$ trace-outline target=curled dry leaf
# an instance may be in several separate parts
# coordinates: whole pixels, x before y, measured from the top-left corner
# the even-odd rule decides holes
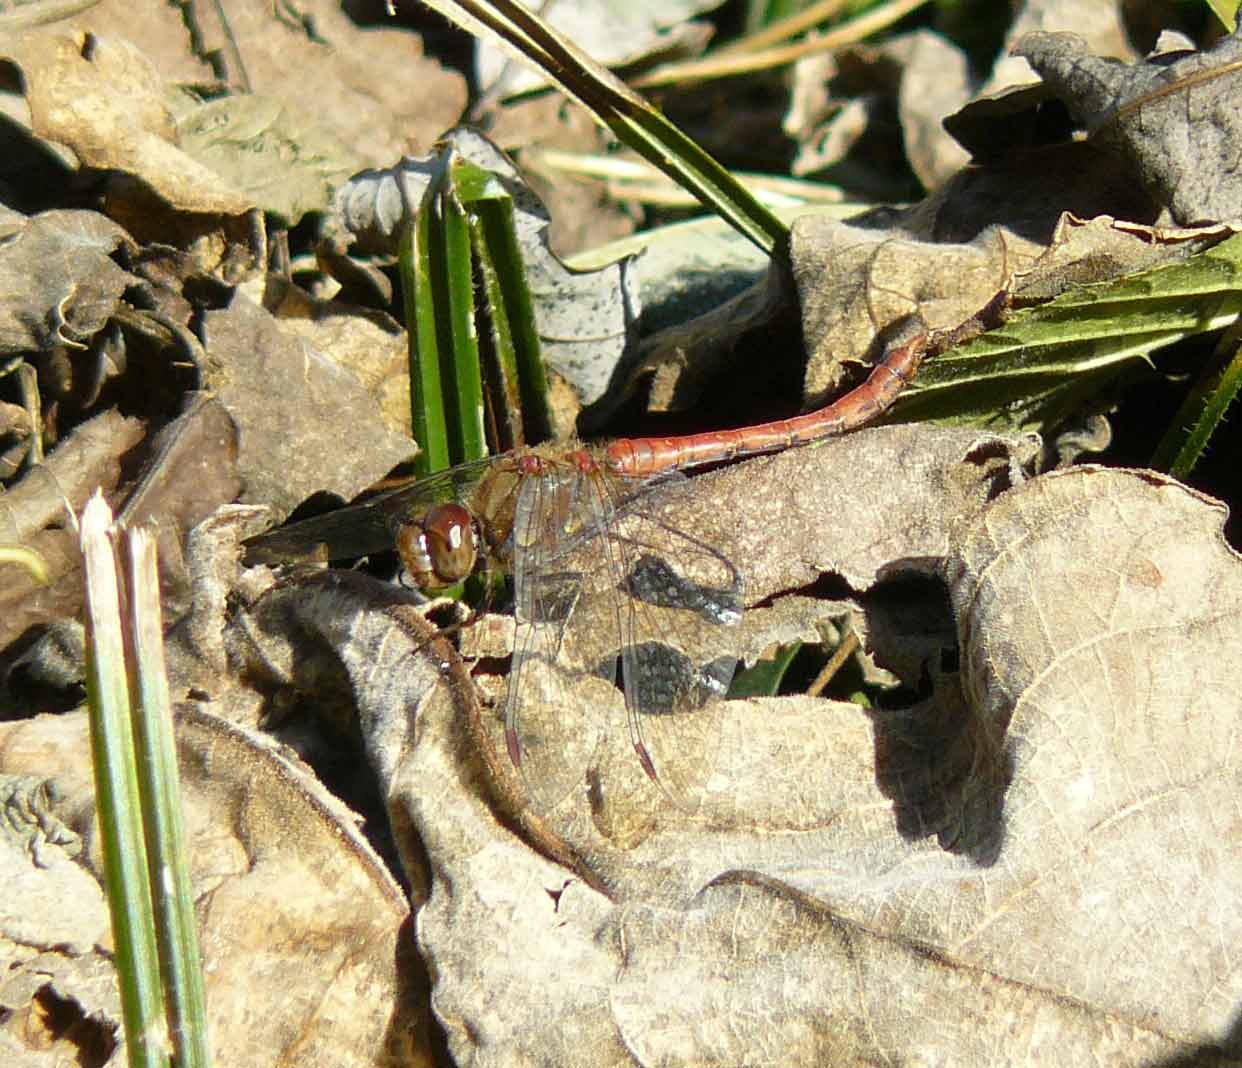
[[[1037,78],[1024,58],[1013,51],[1018,42],[1030,32],[1071,31],[1087,42],[1095,55],[1132,61],[1138,58],[1127,32],[1126,17],[1113,0],[1032,0],[1015,11],[1006,31],[1004,42],[990,76],[979,92],[987,94],[1035,82]]]
[[[1158,56],[1131,66],[1091,54],[1085,41],[1071,33],[1030,33],[1019,42],[1015,51],[1027,59],[1048,86],[1087,127],[1094,141],[1123,157],[1136,177],[1181,226],[1223,221],[1238,222],[1242,214],[1242,181],[1235,163],[1242,148],[1242,125],[1236,105],[1241,77],[1242,30],[1237,30],[1206,52]]]
[[[178,717],[177,734],[213,1048],[221,1064],[417,1065],[430,1063],[425,984],[409,943],[408,904],[359,832],[354,817],[286,752],[201,710],[185,708]],[[4,963],[0,1047],[21,1058],[5,1063],[46,1064],[49,1048],[63,1059],[79,1059],[87,1049],[103,1055],[91,1063],[124,1064],[116,988],[106,947],[110,942],[94,816],[86,716],[82,713],[4,724],[0,770],[33,783],[50,780],[59,792],[40,817],[42,867],[33,862],[34,853],[0,837],[1,876],[10,905],[0,916],[0,958]],[[67,827],[83,837],[77,859],[48,836]],[[45,1033],[23,1022],[53,1018],[60,1023]]]
[[[938,924],[937,940],[976,965],[1003,955],[1007,974],[1152,1029],[1208,1042],[1223,1040],[1237,1014],[1242,980],[1231,949],[1242,936],[1242,911],[1234,906],[1242,877],[1242,822],[1236,804],[1238,773],[1232,757],[1242,704],[1242,568],[1220,532],[1226,512],[1221,504],[1160,475],[1081,467],[1037,478],[958,530],[947,571],[960,630],[964,692],[980,723],[1001,737],[1012,777],[1005,795],[1001,878],[977,885],[973,909],[960,894]],[[928,909],[948,888],[930,890]]]
[[[868,229],[816,215],[800,217],[793,226],[791,256],[802,309],[804,335],[809,356],[804,389],[810,398],[822,398],[840,388],[844,360],[862,363],[875,345],[878,333],[916,311],[932,330],[950,329],[965,321],[1005,287],[1018,265],[1004,233],[998,229],[985,230],[970,244],[926,243],[899,229]]]
[[[110,257],[121,247],[132,248],[132,242],[122,228],[101,214],[87,211],[49,211],[30,218],[11,216],[4,228],[6,238],[0,246],[0,354],[45,350],[63,345],[81,349],[107,322],[126,287],[137,281]]]
[[[477,780],[463,772],[460,728],[435,717],[452,711],[427,704],[399,762],[385,764],[392,803],[427,851],[433,884],[417,920],[420,943],[437,976],[435,1003],[457,1059],[579,1064],[586,1049],[597,1063],[865,1063],[946,1058],[956,1063],[1137,1065],[1193,1053],[1205,1064],[1235,1062],[1208,1049],[1227,1037],[1240,985],[1230,960],[1239,910],[1222,906],[1239,882],[1230,733],[1237,727],[1238,561],[1221,540],[1219,507],[1166,479],[1082,469],[1016,483],[1018,454],[1002,439],[900,428],[861,434],[693,480],[706,502],[695,531],[735,553],[761,549],[745,566],[748,603],[833,569],[860,590],[882,575],[943,570],[951,577],[963,653],[962,678],[942,676],[929,700],[906,709],[873,712],[806,698],[721,703],[710,708],[717,760],[708,799],[692,814],[669,807],[650,785],[642,808],[643,776],[619,721],[619,699],[584,681],[585,716],[608,721],[578,791],[541,823],[540,855],[526,850],[478,804]],[[495,711],[483,717],[493,750],[502,752]]]

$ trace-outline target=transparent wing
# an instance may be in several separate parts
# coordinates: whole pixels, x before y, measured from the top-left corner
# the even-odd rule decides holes
[[[554,807],[574,788],[583,784],[602,731],[598,717],[585,707],[581,695],[582,667],[564,659],[564,638],[569,622],[576,615],[587,576],[582,567],[590,560],[577,558],[567,550],[573,544],[606,541],[607,515],[600,511],[600,500],[592,501],[582,474],[568,465],[556,464],[538,476],[526,477],[518,492],[513,525],[513,559],[515,638],[505,709],[506,744],[511,758],[521,769],[531,803],[542,813]],[[606,691],[611,680],[602,680]]]
[[[623,591],[625,616],[621,652],[629,741],[639,764],[667,798],[685,812],[698,809],[716,765],[720,734],[711,705],[726,694],[737,664],[725,629],[741,620],[743,601],[742,576],[727,558],[680,527],[675,518],[677,498],[687,490],[684,481],[666,482],[632,498],[614,515],[613,566],[616,584]]]
[[[720,630],[741,617],[741,584],[737,570],[719,553],[679,529],[672,520],[678,484],[666,482],[635,493],[633,485],[575,471],[560,472],[555,487],[545,480],[522,494],[515,529],[518,635],[507,703],[507,724],[532,798],[541,810],[552,807],[574,788],[590,788],[597,818],[610,807],[670,798],[681,808],[695,808],[714,767],[719,734],[706,707],[726,691],[735,661],[723,651]],[[617,663],[621,663],[624,699],[615,686]]]
[[[488,459],[461,465],[359,503],[319,516],[285,525],[249,539],[245,543],[248,563],[276,563],[308,559],[331,560],[355,557],[392,548],[396,528],[404,519],[429,505],[451,501],[465,501],[470,491],[496,459]]]

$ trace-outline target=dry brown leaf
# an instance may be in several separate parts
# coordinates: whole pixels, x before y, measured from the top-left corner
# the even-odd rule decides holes
[[[1242,56],[1242,34],[1236,31],[1205,51],[1175,52],[1129,66],[1092,54],[1087,42],[1073,33],[1030,32],[1014,49],[1036,69],[1046,85],[1087,128],[1093,141],[1122,158],[1125,166],[1179,225],[1241,221],[1242,184],[1238,180],[1236,160],[1242,135],[1235,105],[1239,90],[1239,61]]]
[[[1005,287],[1013,273],[1034,259],[1029,242],[1013,240],[999,229],[985,230],[968,244],[922,242],[902,228],[876,229],[840,222],[818,214],[797,218],[791,234],[791,256],[800,299],[808,358],[804,389],[812,402],[840,389],[844,361],[863,362],[876,343],[878,332],[917,312],[932,330],[950,329],[965,321]]]
[[[82,603],[81,557],[76,533],[70,527],[65,503],[77,514],[97,487],[107,494],[116,491],[120,480],[122,458],[142,440],[145,427],[140,420],[123,417],[113,409],[75,427],[49,455],[46,463],[30,470],[0,501],[0,540],[25,545],[43,555],[51,575],[51,586],[41,588],[26,573],[13,566],[7,567],[0,588],[0,649],[29,628],[76,615]]]
[[[245,485],[244,502],[268,504],[283,515],[316,491],[325,490],[351,498],[411,454],[410,439],[377,425],[377,402],[353,374],[341,368],[294,332],[286,332],[268,312],[237,292],[228,307],[207,311],[202,320],[211,359],[204,382],[219,398],[239,428],[238,469]]]
[[[218,82],[305,109],[308,86],[330,86],[332,91],[316,94],[312,106],[321,129],[352,149],[356,167],[387,165],[404,153],[428,149],[436,137],[458,119],[466,102],[465,78],[424,54],[420,37],[407,29],[384,26],[359,27],[339,5],[326,0],[300,0],[297,5],[276,5],[253,0],[221,6],[205,3],[149,8],[119,0],[104,0],[72,21],[74,29],[123,37],[135,45],[168,83],[207,84]]]
[[[207,712],[187,709],[178,718],[178,739],[214,1053],[220,1064],[417,1065],[430,1063],[426,993],[419,994],[420,970],[408,951],[408,904],[357,829],[354,815],[322,789],[306,768],[270,742],[230,726]],[[98,1063],[123,1064],[117,996],[105,947],[110,943],[94,820],[86,716],[76,714],[5,724],[0,736],[0,770],[29,782],[52,781],[61,793],[29,835],[41,845],[42,868],[10,838],[0,838],[3,882],[14,905],[0,917],[0,956],[4,970],[2,1042],[31,1065],[46,1065],[102,1048]],[[45,837],[68,827],[80,833],[85,846],[77,860]],[[29,1026],[55,1006],[59,1014],[33,1050],[39,1028]],[[6,823],[18,815],[9,804]]]
[[[923,186],[932,189],[966,162],[967,156],[941,127],[943,117],[960,107],[970,96],[967,56],[948,39],[929,30],[920,30],[879,43],[850,46],[832,53],[821,52],[802,57],[794,64],[789,107],[781,126],[797,146],[797,155],[790,168],[794,175],[809,175],[841,163],[862,143],[855,162],[869,168],[868,156],[876,156],[875,145],[892,141],[894,102],[901,125],[902,149]]]
[[[283,331],[302,337],[318,351],[327,354],[340,366],[352,372],[377,402],[387,428],[396,434],[411,435],[409,380],[409,345],[404,329],[387,313],[325,300],[316,300],[291,283],[274,275],[268,275],[263,303],[277,318]]]
[[[969,154],[944,130],[942,118],[958,109],[968,98],[971,80],[967,55],[942,36],[929,30],[920,30],[890,41],[883,51],[900,65],[901,73],[897,101],[906,153],[912,168],[926,189],[934,189],[968,162]]]
[[[101,214],[85,211],[47,211],[31,218],[12,217],[5,227],[5,239],[0,248],[0,353],[46,350],[63,345],[81,349],[108,321],[126,287],[136,280],[110,257],[120,248],[132,248],[132,242],[122,228]]]
[[[177,148],[174,118],[165,104],[162,81],[152,65],[135,47],[123,39],[82,34],[40,33],[23,36],[10,51],[23,72],[35,135],[70,146],[84,165],[135,174],[172,208],[196,213],[231,216],[244,214],[253,206],[252,201]]]
[[[250,93],[197,104],[179,112],[176,128],[177,142],[186,154],[210,169],[229,187],[239,190],[265,212],[275,216],[288,228],[297,225],[307,213],[325,210],[337,185],[356,169],[358,161],[345,144],[324,129],[317,116],[290,101]]]
[[[1206,1048],[1226,1038],[1241,991],[1229,958],[1240,911],[1223,905],[1237,884],[1236,773],[1229,764],[1238,693],[1237,560],[1220,539],[1220,509],[1169,480],[1082,468],[1030,480],[986,503],[1017,474],[1011,445],[976,435],[896,428],[862,433],[691,481],[704,500],[693,529],[745,561],[748,602],[834,570],[861,591],[879,576],[949,568],[962,631],[965,701],[950,675],[922,705],[869,715],[851,706],[795,699],[721,703],[710,710],[718,757],[707,803],[691,816],[668,807],[648,783],[642,811],[643,777],[626,739],[618,702],[589,680],[580,692],[589,702],[563,742],[601,716],[612,717],[582,788],[546,819],[526,818],[533,853],[479,803],[476,762],[462,763],[461,710],[415,703],[390,670],[401,650],[368,638],[357,672],[391,803],[431,860],[432,894],[419,913],[419,942],[437,974],[436,1007],[458,1060],[579,1064],[586,1049],[596,1063],[864,1063],[930,1059],[947,1063],[1141,1065],[1192,1053],[1204,1064],[1235,1062]],[[496,726],[489,726],[481,753],[504,753]]]
[[[340,5],[329,0],[299,0],[298,4],[273,6],[260,0],[248,0],[222,8],[203,1],[187,5],[204,54],[222,67],[229,83],[302,108],[311,106],[322,128],[352,149],[358,166],[386,166],[405,153],[429,150],[437,137],[458,119],[467,101],[465,77],[426,55],[419,35],[381,25],[360,28]],[[228,21],[227,31],[220,21],[222,14]],[[331,92],[319,92],[318,87],[331,87]],[[183,48],[191,47],[188,33]]]
[[[237,428],[218,398],[203,393],[190,399],[184,411],[160,431],[151,445],[143,476],[130,494],[119,519],[129,530],[147,522],[155,527],[161,576],[164,614],[170,618],[188,579],[185,569],[183,548],[187,534],[210,514],[235,499],[242,487],[237,471]]]
[[[1072,31],[1088,42],[1094,54],[1110,56],[1130,62],[1138,58],[1126,32],[1126,22],[1131,20],[1128,13],[1124,16],[1115,0],[1026,0],[1016,12],[1007,30],[1004,42],[990,77],[980,90],[980,94],[991,94],[1011,87],[1035,82],[1037,77],[1025,59],[1013,52],[1014,45],[1026,34],[1033,31]]]

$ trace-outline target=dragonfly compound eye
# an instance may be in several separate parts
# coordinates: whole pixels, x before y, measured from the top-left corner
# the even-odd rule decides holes
[[[478,554],[471,514],[464,506],[452,503],[436,505],[419,518],[402,526],[397,535],[397,547],[403,563],[415,583],[422,589],[434,589],[449,586],[469,576],[473,570]]]

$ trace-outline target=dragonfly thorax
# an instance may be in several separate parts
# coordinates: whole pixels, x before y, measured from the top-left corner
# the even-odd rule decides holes
[[[396,546],[404,567],[420,589],[433,590],[453,585],[469,576],[474,570],[478,552],[478,544],[471,512],[460,504],[446,503],[433,506],[420,516],[402,523],[397,532]]]

